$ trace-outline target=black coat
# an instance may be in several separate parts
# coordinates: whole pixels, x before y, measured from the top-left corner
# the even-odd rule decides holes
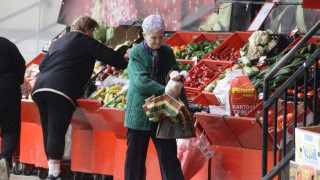
[[[21,93],[20,86],[24,81],[24,75],[26,67],[25,66],[25,61],[15,44],[14,44],[6,38],[0,37],[0,107],[5,107],[15,105],[21,101]]]
[[[69,33],[65,36],[52,43],[48,53],[44,56],[39,65],[40,74],[37,77],[33,91],[42,88],[49,88],[63,93],[73,100],[72,101],[76,104],[76,99],[82,97],[86,83],[90,80],[93,70],[96,59],[97,60],[120,69],[125,69],[128,64],[121,55],[112,49],[104,46],[103,44],[94,39],[79,32],[73,32]]]

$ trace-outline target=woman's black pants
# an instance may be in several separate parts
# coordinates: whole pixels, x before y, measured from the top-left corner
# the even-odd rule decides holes
[[[1,136],[2,140],[1,141],[1,150],[0,159],[5,158],[11,165],[12,161],[12,157],[14,154],[20,138],[21,124],[21,100],[18,100],[14,105],[10,105],[10,107],[0,107],[0,116]]]
[[[34,101],[38,107],[40,114],[42,128],[43,134],[43,139],[45,152],[47,159],[60,160],[62,159],[64,153],[65,143],[65,136],[72,118],[73,113],[75,109],[72,103],[66,98],[61,95],[51,92],[37,92],[32,97]]]
[[[176,139],[162,139],[156,138],[156,126],[150,131],[144,131],[136,130],[128,128],[127,135],[127,150],[125,164],[125,180],[140,180],[145,179],[145,166],[147,152],[150,138],[151,138],[156,149],[161,172],[162,180],[182,180],[184,179],[181,168],[181,165],[177,157],[177,148]]]

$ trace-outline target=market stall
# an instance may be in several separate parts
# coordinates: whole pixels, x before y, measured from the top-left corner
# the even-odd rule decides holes
[[[189,77],[183,82],[189,102],[199,105],[199,110],[194,115],[199,127],[197,130],[210,142],[210,146],[215,152],[206,157],[207,153],[201,152],[196,156],[205,156],[205,163],[192,174],[192,180],[209,179],[260,179],[262,166],[263,122],[263,79],[277,64],[303,36],[282,34],[271,34],[269,31],[258,31],[239,32],[177,31],[164,42],[171,46],[180,69],[188,71]],[[124,166],[126,150],[126,129],[124,125],[126,101],[126,93],[128,78],[125,70],[121,71],[111,67],[96,63],[91,81],[94,88],[87,96],[77,100],[78,107],[74,114],[71,122],[72,128],[71,171],[75,172],[75,177],[81,179],[83,172],[97,176],[104,175],[111,176],[115,179],[124,179]],[[312,110],[308,107],[302,110],[304,104],[300,102],[296,108],[291,101],[284,101],[285,98],[278,98],[278,112],[271,112],[268,127],[267,170],[270,171],[274,165],[282,160],[282,149],[292,142],[293,132],[293,120],[288,118],[285,122],[280,117],[282,113],[286,112],[291,115],[297,110],[297,122],[301,124],[304,118],[304,112],[310,118],[313,114]],[[31,99],[22,99],[22,115],[20,153],[20,162],[40,168],[41,172],[48,167],[43,148],[41,125],[37,107]],[[112,48],[126,53],[127,58],[132,47],[142,41],[141,32],[141,23],[137,22],[126,22],[116,27],[104,27],[100,32],[108,35],[99,41]],[[274,76],[270,85],[270,95],[276,92],[294,73],[319,47],[319,36],[313,36],[286,65],[286,70]],[[146,163],[146,179],[161,179],[161,175],[156,151],[152,143],[150,141]],[[26,66],[31,67],[30,76],[35,77],[37,65],[46,52],[45,50]],[[190,156],[189,163],[197,158]],[[278,119],[278,123],[274,124],[272,119]],[[283,144],[283,138],[287,139],[287,144]],[[34,79],[28,78],[29,82],[34,83]],[[68,27],[60,33],[67,33]],[[25,175],[31,170],[26,168]],[[60,38],[58,34],[54,39]],[[272,142],[276,140],[276,146]],[[278,175],[275,179],[281,179]]]

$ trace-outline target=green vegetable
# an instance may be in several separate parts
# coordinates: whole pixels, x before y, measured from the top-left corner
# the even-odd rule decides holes
[[[99,22],[99,27],[94,30],[93,34],[93,38],[97,40],[102,43],[104,43],[106,40],[106,31],[107,33],[106,23],[103,21],[99,21],[98,24]]]
[[[316,45],[312,43],[311,42],[308,46],[308,52],[310,53],[314,53],[315,49],[316,49]]]
[[[258,68],[255,66],[251,66],[251,68],[253,71],[257,71],[260,72],[259,68]]]
[[[250,67],[246,66],[242,67],[248,77],[248,73],[249,75],[252,71],[252,69]]]

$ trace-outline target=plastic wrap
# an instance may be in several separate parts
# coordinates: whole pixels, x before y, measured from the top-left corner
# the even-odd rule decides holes
[[[190,179],[199,172],[209,159],[213,157],[214,151],[213,147],[212,146],[204,133],[201,133],[197,132],[195,138],[185,139],[177,139],[178,155],[178,159],[180,160],[182,171],[186,180]]]

